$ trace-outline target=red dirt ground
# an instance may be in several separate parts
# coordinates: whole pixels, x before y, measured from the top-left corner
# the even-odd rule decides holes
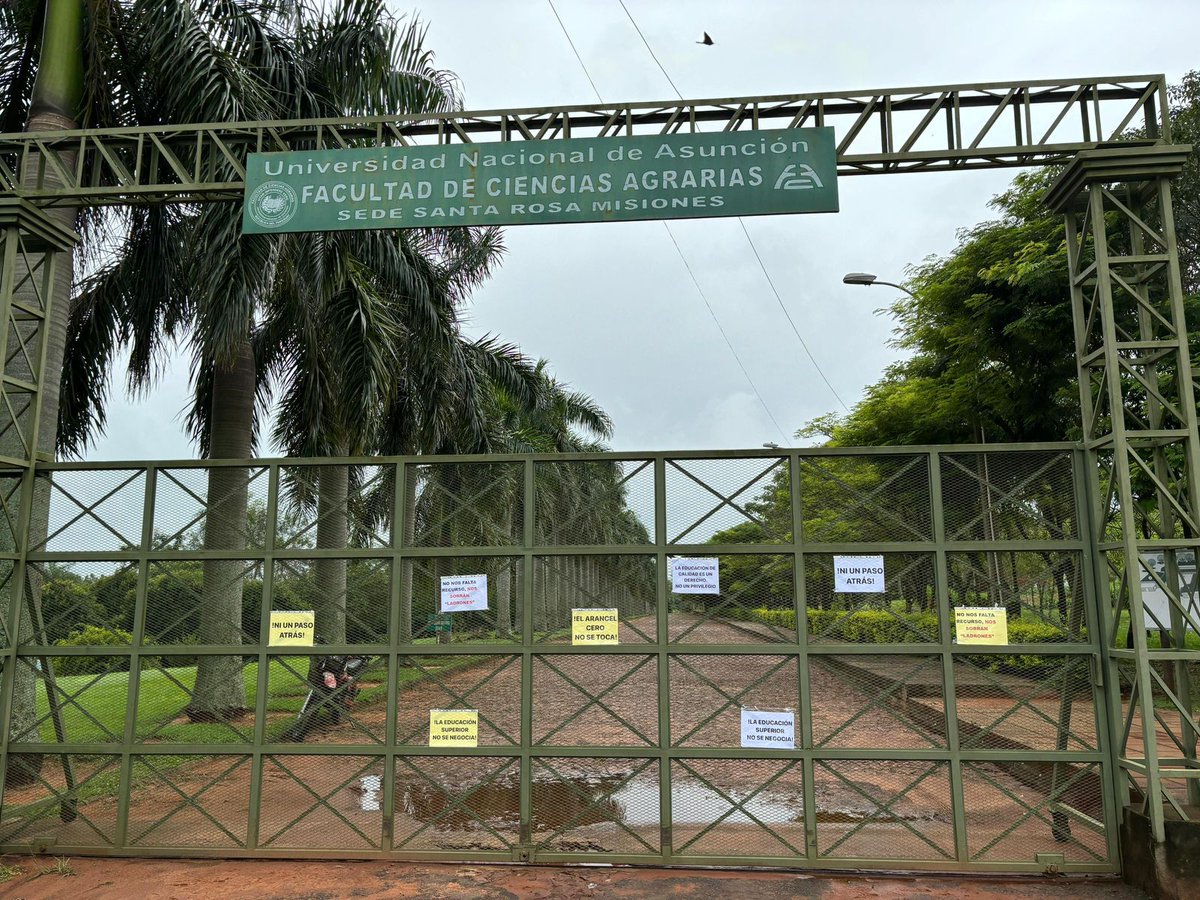
[[[952,876],[897,877],[788,873],[575,867],[536,867],[338,862],[71,859],[74,876],[36,875],[52,861],[44,857],[6,857],[5,864],[20,867],[24,873],[0,886],[0,895],[11,900],[44,900],[69,897],[93,900],[171,900],[249,898],[256,900],[330,900],[345,897],[380,898],[452,898],[466,900],[498,900],[504,898],[678,897],[693,900],[760,900],[764,897],[791,898],[902,900],[1041,900],[1076,898],[1091,900],[1146,900],[1143,893],[1114,879],[969,879]]]
[[[948,769],[919,763],[842,761],[817,766],[818,852],[831,858],[949,859],[954,846]],[[799,820],[800,768],[780,773],[778,762],[693,761],[675,771],[675,851],[708,856],[791,856],[804,846],[803,824]],[[656,671],[651,657],[562,656],[535,659],[533,726],[535,744],[596,746],[653,746],[657,739]],[[399,851],[500,850],[516,839],[515,758],[409,758],[428,781],[403,762],[398,769],[395,845]],[[259,841],[264,848],[369,850],[380,845],[382,814],[359,809],[358,776],[383,773],[380,759],[372,756],[329,758],[299,755],[265,759]],[[561,780],[606,790],[644,763],[632,759],[538,761],[534,801],[535,837],[550,851],[654,852],[658,838],[657,771],[651,766],[626,790],[614,792],[599,814],[573,820],[581,801]],[[131,847],[215,849],[245,844],[250,791],[248,758],[208,757],[141,782],[130,802],[128,840]],[[738,703],[769,709],[793,707],[799,698],[797,662],[777,657],[691,655],[672,659],[672,740],[689,747],[738,747]],[[969,853],[978,861],[1032,861],[1037,851],[1064,851],[1068,862],[1095,862],[1104,856],[1104,836],[1076,827],[1071,844],[1054,842],[1045,815],[1028,817],[1013,796],[1036,808],[1040,797],[999,770],[990,772],[991,781],[967,771]],[[520,672],[510,656],[500,656],[403,687],[399,700],[398,743],[421,745],[427,740],[428,709],[462,706],[459,696],[480,710],[480,745],[511,748],[520,730]],[[811,672],[815,741],[830,747],[927,748],[941,746],[940,739],[910,725],[884,705],[847,722],[869,703],[869,693],[819,664]],[[18,819],[4,826],[17,830],[12,843],[45,840],[47,853],[59,846],[103,846],[116,827],[116,800],[102,796],[81,805],[79,819],[65,826],[53,814],[24,828]],[[782,803],[769,832],[735,815],[704,835],[703,827],[730,807],[698,782],[701,776],[741,796],[774,777],[757,815],[765,815],[771,803]],[[493,788],[471,800],[473,810],[487,816],[492,831],[447,819],[438,828],[425,825],[443,809],[447,798],[505,766]],[[325,742],[383,739],[386,710],[379,706],[354,710],[355,721],[313,738]],[[688,636],[697,642],[746,641],[746,628],[708,621]],[[1008,718],[1003,728],[1027,740],[1047,723],[1022,713]],[[569,717],[588,702],[567,677],[598,695],[628,672],[629,677],[573,721]],[[992,722],[998,715],[986,701],[960,713]],[[877,805],[899,793],[904,796],[876,819]],[[629,828],[619,829],[603,811],[611,807]],[[203,814],[182,802],[180,793],[199,799]],[[941,697],[923,697],[922,704],[941,707]],[[39,799],[26,797],[10,792],[9,803]],[[740,698],[714,717],[726,698]],[[722,686],[724,697],[706,679]]]

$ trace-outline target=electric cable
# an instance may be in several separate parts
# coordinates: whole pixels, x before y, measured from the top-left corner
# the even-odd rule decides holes
[[[717,317],[667,222],[663,220],[663,224],[680,258],[708,312],[756,397],[776,429],[786,443],[789,439],[768,406]],[[565,25],[554,6],[553,0],[547,1],[572,49],[599,102],[604,103],[603,99],[582,58],[577,50]]]
[[[654,52],[651,46],[626,6],[623,0],[619,0],[621,6],[653,59],[668,82],[681,100],[684,98],[681,93]]]
[[[849,408],[832,384],[816,360],[783,302],[781,296],[772,279],[744,223],[743,218],[739,216],[737,220],[772,291],[778,304],[788,321],[796,337],[818,373],[833,395],[846,412],[850,412]]]
[[[778,304],[788,321],[804,352],[822,379],[838,402],[846,412],[850,412],[849,408],[833,386],[800,333],[795,323],[783,302],[780,294],[776,287],[754,242],[747,229],[740,215],[737,219],[759,265],[771,289]],[[685,99],[660,61],[623,0],[619,0],[620,5],[653,59],[680,100]]]
[[[573,41],[566,27],[556,9],[552,0],[548,0],[549,5],[565,36],[574,54],[590,84],[599,102],[603,104],[603,100],[599,91]]]
[[[693,271],[668,224],[664,220],[663,224],[689,275],[726,344],[729,348],[760,403],[782,438],[786,443],[789,439],[772,413],[734,348],[731,342],[716,316],[703,291]]]

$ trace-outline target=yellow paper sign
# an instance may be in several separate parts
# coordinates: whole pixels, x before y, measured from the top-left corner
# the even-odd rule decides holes
[[[478,747],[478,710],[444,710],[430,709],[429,747]]]
[[[582,645],[619,644],[618,609],[572,609],[572,645]]]
[[[1004,607],[955,607],[955,627],[957,644],[1008,644],[1007,611]]]
[[[270,614],[268,646],[314,646],[315,616],[314,611],[308,611],[272,611]]]

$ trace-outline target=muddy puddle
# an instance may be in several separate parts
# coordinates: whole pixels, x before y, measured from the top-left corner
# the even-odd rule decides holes
[[[634,827],[659,825],[659,783],[649,779],[635,779],[623,784],[620,776],[592,776],[558,780],[535,780],[532,785],[532,827],[535,832],[615,821]],[[514,828],[519,824],[520,778],[514,774],[496,779],[472,792],[460,806],[451,808],[455,797],[427,782],[401,781],[397,783],[397,811],[421,822],[433,821],[436,830],[473,829],[482,822],[494,828]],[[699,784],[683,782],[672,785],[672,820],[674,825],[704,825],[720,819],[722,824],[743,825],[749,824],[778,825],[803,822],[803,799],[799,793],[762,791],[744,800],[753,790],[725,791],[740,806],[730,811],[733,804],[716,791]],[[816,810],[817,823],[850,824],[872,819],[877,822],[924,821],[939,819],[938,815],[914,810],[899,813],[885,812],[865,804],[859,808],[844,805]]]

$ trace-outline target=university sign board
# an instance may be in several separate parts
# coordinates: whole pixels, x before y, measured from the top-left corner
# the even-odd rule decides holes
[[[836,150],[832,127],[565,139],[543,141],[345,149],[249,154],[242,225],[244,233],[276,233],[436,226],[538,224],[828,212],[838,212]]]

